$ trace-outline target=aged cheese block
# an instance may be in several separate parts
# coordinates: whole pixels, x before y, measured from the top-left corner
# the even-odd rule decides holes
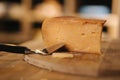
[[[42,33],[44,42],[46,47],[47,47],[60,43],[64,43],[66,48],[70,51],[82,52],[89,53],[95,53],[100,54],[101,52],[101,40],[102,28],[104,27],[102,27],[105,22],[105,20],[95,20],[87,19],[83,19],[76,17],[56,17],[54,18],[47,19],[43,22],[42,29]]]

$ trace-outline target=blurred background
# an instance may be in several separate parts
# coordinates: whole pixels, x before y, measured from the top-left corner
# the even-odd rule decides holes
[[[40,33],[42,23],[46,18],[48,18],[60,16],[74,16],[86,18],[103,19],[107,20],[107,21],[104,26],[103,31],[103,38],[106,39],[118,39],[120,36],[120,20],[119,22],[120,14],[120,0],[0,0],[0,43],[21,43],[26,41],[31,40],[35,38],[40,36],[40,34],[38,36],[38,33]]]

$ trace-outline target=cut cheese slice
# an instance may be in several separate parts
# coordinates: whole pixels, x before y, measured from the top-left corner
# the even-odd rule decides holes
[[[43,22],[42,29],[42,34],[44,42],[46,47],[49,47],[56,44],[60,43],[64,43],[66,48],[70,51],[80,52],[95,53],[99,54],[102,52],[100,51],[101,45],[101,40],[102,28],[104,27],[102,27],[105,22],[105,20],[97,20],[87,19],[83,19],[76,17],[58,17],[54,18],[47,19]]]
[[[61,52],[63,53],[56,52],[58,53],[54,53],[53,52],[52,57],[57,58],[73,58],[75,56],[73,54],[65,53]]]

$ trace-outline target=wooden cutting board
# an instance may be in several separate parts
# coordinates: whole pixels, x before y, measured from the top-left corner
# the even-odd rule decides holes
[[[81,57],[67,58],[54,58],[51,56],[42,56],[38,54],[34,54],[32,55],[26,55],[25,57],[25,61],[26,61],[31,64],[37,66],[41,68],[47,69],[51,71],[54,70],[52,71],[57,71],[61,72],[74,74],[81,75],[81,74],[84,75],[96,76],[99,74],[95,74],[98,72],[98,69],[100,65],[102,58],[102,56],[94,55],[93,56],[88,54],[84,55],[79,56]],[[88,57],[89,56],[91,57]]]
[[[82,54],[78,57],[68,58],[61,59],[63,58],[54,58],[50,55],[48,56],[44,56],[37,54],[25,55],[25,56],[24,60],[33,65],[41,68],[47,69],[51,71],[55,71],[67,73],[78,75],[96,76],[101,76],[99,75],[105,74],[103,75],[107,74],[112,71],[115,72],[120,70],[120,66],[117,62],[116,64],[117,59],[116,61],[118,55],[114,55],[113,52],[114,54],[114,48],[113,46],[113,50],[111,53],[108,47],[110,44],[107,42],[106,42],[102,44],[103,46],[102,45],[102,50],[103,54],[102,55],[88,54],[84,54],[80,53]]]

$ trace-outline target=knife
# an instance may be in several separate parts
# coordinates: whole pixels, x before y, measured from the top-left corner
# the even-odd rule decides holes
[[[5,44],[0,44],[0,51],[10,52],[14,53],[27,54],[35,53],[43,55],[50,55],[51,54],[60,48],[64,46],[64,44],[62,43],[58,43],[60,44],[56,44],[51,46],[47,48],[45,48],[41,50],[32,50],[27,47],[23,46],[16,46]]]

